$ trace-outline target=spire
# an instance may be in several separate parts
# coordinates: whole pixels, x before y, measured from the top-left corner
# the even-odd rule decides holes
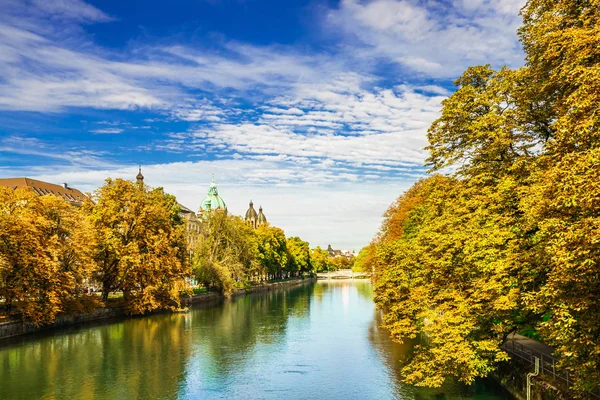
[[[259,226],[267,224],[267,220],[265,215],[264,215],[262,206],[260,206],[258,215],[257,222]]]
[[[217,185],[216,184],[214,178],[214,172],[212,175],[212,179],[211,184],[209,188],[208,194],[211,195],[218,195]]]
[[[144,176],[143,175],[141,171],[141,165],[139,165],[139,169],[138,173],[136,177],[136,181],[138,185],[143,185]]]

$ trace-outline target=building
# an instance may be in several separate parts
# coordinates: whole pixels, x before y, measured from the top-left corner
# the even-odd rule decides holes
[[[214,173],[213,175],[211,184],[209,187],[208,193],[204,200],[201,202],[198,214],[202,216],[203,215],[210,212],[224,212],[226,215],[228,211],[227,207],[223,199],[219,196],[218,191],[216,184],[214,180]]]
[[[345,257],[349,259],[356,256],[355,255],[354,251],[341,250],[337,250],[333,249],[331,245],[329,243],[327,250],[328,254],[329,252],[329,257],[333,258],[338,257]]]
[[[185,226],[186,232],[186,238],[188,246],[190,250],[194,249],[199,237],[200,232],[201,228],[201,221],[193,211],[180,203],[178,203],[179,209],[179,215],[181,219]],[[136,182],[140,188],[144,188],[144,176],[141,171],[141,167],[140,165],[138,173],[136,176]]]
[[[199,237],[201,228],[201,221],[192,210],[178,203],[180,211],[179,212],[180,217],[181,217],[186,229],[186,235],[188,246],[191,252],[195,247]]]
[[[262,206],[259,207],[259,213],[254,209],[252,199],[249,204],[249,208],[245,215],[245,222],[249,225],[254,229],[258,228],[259,226],[266,225],[267,221],[266,217],[263,212]]]
[[[13,189],[28,187],[32,189],[38,196],[53,195],[60,197],[75,206],[81,206],[87,198],[87,196],[77,189],[69,187],[67,183],[59,185],[23,177],[24,178],[12,178],[0,179],[0,186],[5,186]]]

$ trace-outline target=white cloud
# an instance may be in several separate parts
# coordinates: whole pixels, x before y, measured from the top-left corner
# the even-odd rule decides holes
[[[51,167],[0,168],[0,175],[26,175],[54,182],[67,182],[84,190],[93,190],[108,176],[134,177],[137,172],[114,161],[135,149],[142,159],[151,159],[157,151],[170,153],[170,159],[201,160],[144,166],[149,185],[164,186],[187,206],[195,210],[204,196],[211,172],[216,173],[220,189],[234,214],[243,214],[250,198],[264,206],[269,221],[316,244],[357,249],[368,242],[378,227],[382,212],[401,191],[422,175],[427,126],[439,115],[440,103],[451,92],[439,82],[458,76],[468,65],[488,62],[513,65],[523,62],[515,31],[520,21],[517,12],[523,0],[452,0],[453,7],[445,0],[344,0],[326,13],[323,29],[330,45],[315,53],[308,47],[271,45],[257,46],[220,39],[205,47],[181,44],[153,46],[133,40],[125,51],[112,51],[95,45],[81,26],[92,23],[109,23],[115,18],[80,0],[4,0],[0,36],[0,110],[68,113],[74,108],[155,111],[143,127],[120,121],[84,128],[94,134],[115,134],[139,128],[162,127],[176,121],[189,121],[191,129],[176,124],[172,132],[154,134],[136,148],[114,147],[114,154],[57,143],[52,145],[30,137],[12,136],[0,139],[0,152],[48,159]],[[380,69],[394,65],[382,75]]]
[[[214,173],[220,194],[224,199],[233,215],[243,215],[252,199],[256,206],[262,205],[269,222],[284,229],[287,236],[299,236],[310,242],[312,246],[331,244],[335,247],[358,250],[369,242],[379,227],[381,216],[391,202],[403,191],[407,189],[415,178],[394,181],[360,182],[359,175],[345,183],[335,179],[329,180],[331,173],[317,168],[306,170],[304,180],[297,180],[298,170],[281,162],[258,160],[224,160],[220,161],[182,162],[167,164],[145,165],[141,167],[147,184],[154,187],[163,186],[166,191],[175,195],[180,203],[196,211],[209,188],[211,174]],[[20,175],[55,183],[67,182],[71,186],[86,192],[93,192],[107,177],[133,179],[137,173],[137,166],[87,169],[65,167],[61,168],[29,167]],[[0,176],[8,176],[7,171],[0,170]],[[312,182],[307,176],[314,175]],[[14,176],[14,169],[9,176]]]
[[[0,153],[8,153],[27,156],[32,156],[49,159],[72,168],[73,166],[91,168],[101,168],[114,167],[116,164],[105,160],[106,153],[99,151],[90,150],[83,148],[72,148],[68,149],[60,148],[54,145],[50,145],[36,138],[17,136],[8,136],[0,139]],[[34,168],[30,166],[23,169],[22,173],[25,175]],[[15,176],[16,169],[11,175]]]
[[[461,73],[468,65],[491,63],[497,66],[505,64],[514,66],[523,63],[521,48],[516,36],[516,30],[520,23],[519,10],[525,0],[456,0],[453,7],[440,0],[421,2],[409,0],[371,0],[367,1],[343,0],[337,9],[331,10],[327,16],[328,27],[343,32],[349,39],[356,41],[351,51],[355,53],[357,47],[363,50],[359,53],[361,57],[380,58],[395,61],[414,73],[440,78],[454,77]]]
[[[110,21],[114,18],[112,18],[97,8],[80,0],[54,0],[50,1],[46,0],[32,0],[30,1],[25,1],[25,5],[27,8],[27,3],[31,3],[27,10],[36,9],[52,17],[54,17],[78,20],[84,22],[105,22]]]
[[[100,129],[94,129],[90,131],[90,132],[98,134],[119,134],[123,132],[124,130],[120,128],[102,128]]]

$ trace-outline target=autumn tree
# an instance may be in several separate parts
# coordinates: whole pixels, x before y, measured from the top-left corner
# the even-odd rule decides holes
[[[61,313],[82,311],[86,304],[93,304],[92,298],[87,296],[83,290],[86,279],[90,276],[93,266],[88,247],[94,242],[80,208],[72,206],[64,200],[56,196],[38,196],[29,188],[15,189],[0,187],[0,298],[4,299],[8,312],[14,311],[24,319],[37,325],[53,322],[57,315]]]
[[[355,272],[361,272],[370,273],[374,271],[375,265],[375,261],[377,246],[378,243],[374,241],[360,250],[357,256],[353,259],[352,270]]]
[[[600,39],[600,4],[599,0],[567,1],[530,0],[523,10],[524,25],[519,31],[526,53],[526,67],[536,90],[545,101],[548,130],[548,139],[536,162],[536,169],[532,174],[532,185],[523,200],[524,215],[538,228],[532,241],[537,259],[542,259],[547,273],[541,287],[528,296],[530,307],[546,316],[540,325],[543,339],[557,348],[563,368],[567,368],[575,379],[577,388],[584,390],[594,390],[600,380],[600,328],[598,324],[600,296],[600,252],[598,246],[600,211],[598,204],[600,189],[598,177],[600,172]]]
[[[334,266],[332,261],[327,250],[323,249],[319,246],[311,250],[311,258],[313,267],[316,272],[325,272],[333,270]]]
[[[343,256],[336,256],[331,259],[332,265],[333,263],[333,268],[337,270],[344,269],[351,269],[354,263],[354,256],[349,257]]]
[[[185,289],[185,280],[190,274],[185,243],[184,228],[178,214],[179,209],[175,197],[165,194],[161,187],[152,190],[121,179],[107,179],[105,183],[95,194],[95,204],[88,204],[87,209],[96,240],[93,250],[93,255],[97,268],[96,278],[102,284],[104,301],[106,302],[110,292],[122,291],[128,313],[136,314],[163,308],[176,309],[180,307],[180,292]]]
[[[529,0],[522,11],[524,23],[519,33],[526,55],[526,66],[515,70],[485,66],[469,67],[456,82],[456,92],[444,101],[440,117],[431,125],[428,134],[430,156],[427,162],[433,172],[451,169],[448,177],[434,175],[418,183],[389,208],[375,246],[375,299],[385,311],[385,322],[396,341],[425,336],[404,368],[406,380],[421,385],[438,386],[451,374],[466,382],[488,374],[505,355],[499,347],[507,333],[525,328],[537,330],[544,341],[556,347],[563,367],[570,371],[579,390],[593,389],[600,379],[600,349],[597,305],[600,300],[600,255],[597,244],[600,211],[598,204],[600,99],[599,0]]]
[[[243,287],[249,284],[250,278],[262,276],[258,261],[258,242],[253,230],[239,217],[226,215],[225,213],[216,212],[205,215],[202,225],[201,233],[194,251],[192,264],[194,273],[198,282],[210,289],[213,288],[226,295],[230,294],[237,287]]]

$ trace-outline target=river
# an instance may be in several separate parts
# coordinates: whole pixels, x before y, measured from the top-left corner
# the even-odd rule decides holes
[[[92,325],[81,325],[0,342],[0,399],[313,399],[471,399],[511,399],[510,395],[491,380],[481,380],[471,387],[450,383],[439,389],[418,389],[400,382],[397,360],[409,348],[391,342],[384,329],[379,328],[380,318],[372,301],[372,288],[368,281],[323,281],[313,284],[238,297],[213,306],[196,306],[186,313],[153,315]]]

